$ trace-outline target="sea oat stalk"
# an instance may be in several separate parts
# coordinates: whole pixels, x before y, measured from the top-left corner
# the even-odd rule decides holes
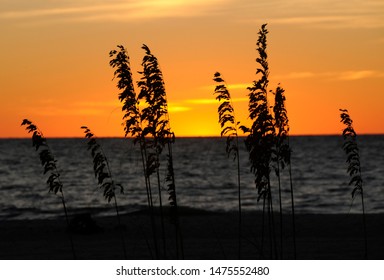
[[[214,94],[216,95],[216,99],[221,102],[218,108],[219,120],[220,125],[222,130],[221,132],[221,136],[227,136],[226,141],[226,151],[229,158],[232,154],[234,160],[236,160],[237,164],[237,172],[238,194],[238,256],[241,260],[241,249],[242,229],[241,231],[242,223],[241,194],[240,160],[239,153],[238,129],[239,123],[236,121],[235,112],[232,103],[231,96],[224,81],[219,72],[215,72],[213,80],[218,84],[215,88]]]
[[[32,144],[36,151],[39,151],[40,160],[44,170],[43,173],[46,174],[50,174],[46,182],[49,187],[49,192],[53,192],[56,196],[59,193],[63,207],[67,225],[69,229],[69,219],[63,189],[63,185],[60,179],[60,174],[57,168],[55,159],[48,143],[42,132],[34,123],[27,119],[23,119],[21,126],[26,126],[27,133],[32,133]],[[72,236],[69,230],[68,232],[72,251],[74,259],[76,259],[76,255],[73,242]]]
[[[114,74],[114,78],[118,78],[117,87],[121,91],[118,96],[120,101],[123,105],[121,110],[125,113],[123,117],[124,123],[125,137],[132,137],[134,140],[134,144],[139,143],[144,177],[145,181],[147,200],[150,213],[151,225],[154,243],[156,258],[159,258],[159,254],[157,240],[157,232],[155,222],[151,183],[148,170],[147,169],[147,147],[142,128],[142,119],[139,104],[139,100],[135,92],[130,64],[130,59],[124,46],[118,45],[118,50],[114,50],[110,51],[109,55],[111,59],[109,65],[115,69]]]
[[[273,108],[275,125],[275,149],[273,159],[275,172],[278,179],[279,193],[280,221],[280,243],[281,255],[283,259],[283,211],[282,206],[281,183],[281,172],[287,165],[289,170],[290,184],[291,200],[292,222],[293,234],[294,256],[296,260],[296,236],[295,215],[294,202],[293,187],[291,169],[291,149],[289,143],[289,127],[287,111],[285,105],[285,91],[279,84],[274,92],[272,92],[275,96],[275,103]]]
[[[139,100],[143,100],[145,104],[142,110],[141,119],[143,126],[143,136],[146,140],[148,149],[147,160],[147,167],[148,177],[152,174],[156,174],[158,184],[159,204],[163,241],[163,247],[164,257],[166,257],[166,244],[162,197],[162,191],[160,175],[160,156],[164,148],[168,147],[168,173],[167,177],[171,176],[171,187],[172,185],[171,193],[175,192],[172,152],[171,146],[175,140],[174,133],[171,131],[169,119],[167,99],[163,74],[160,68],[157,58],[152,53],[147,45],[143,44],[142,48],[145,52],[142,62],[143,71],[139,72],[142,76],[141,80],[137,83],[140,88]],[[177,207],[177,203],[173,203],[172,207]],[[171,198],[177,198],[171,194]]]
[[[123,185],[115,183],[112,174],[110,167],[109,162],[101,146],[96,139],[95,135],[92,132],[87,126],[80,127],[83,129],[85,134],[85,138],[88,139],[87,145],[93,159],[93,167],[95,176],[97,179],[99,187],[103,189],[103,194],[105,199],[110,203],[113,198],[118,222],[118,225],[121,235],[123,251],[125,259],[127,259],[125,240],[122,227],[121,220],[119,213],[117,200],[116,193],[116,189],[119,187],[120,193],[124,194]]]
[[[268,97],[269,69],[267,51],[266,53],[267,43],[267,37],[268,31],[264,23],[258,33],[257,50],[260,56],[255,59],[259,66],[256,71],[256,74],[261,74],[260,78],[254,81],[252,86],[248,88],[249,104],[248,108],[249,112],[249,117],[253,122],[250,128],[241,126],[242,130],[248,134],[245,141],[246,146],[249,153],[249,158],[251,165],[251,170],[255,176],[255,183],[258,194],[258,200],[263,199],[263,212],[267,206],[268,213],[268,219],[270,238],[270,249],[271,255],[274,249],[277,256],[273,209],[270,176],[272,155],[274,146],[275,136],[275,130],[273,116],[269,110]],[[264,235],[264,214],[263,214],[262,229],[262,246]]]
[[[367,258],[368,250],[368,246],[366,226],[365,208],[364,197],[363,182],[361,174],[360,159],[359,151],[356,139],[357,135],[353,127],[353,122],[349,115],[348,110],[344,109],[340,109],[341,122],[346,126],[342,133],[344,141],[343,148],[347,156],[348,167],[347,171],[350,176],[350,180],[349,185],[355,185],[351,193],[353,200],[360,193],[362,207],[363,217],[364,242],[365,254],[365,258]]]

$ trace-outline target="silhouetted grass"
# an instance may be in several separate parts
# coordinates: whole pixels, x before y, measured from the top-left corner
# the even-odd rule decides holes
[[[175,182],[173,164],[172,145],[175,140],[174,134],[170,129],[167,100],[162,71],[159,66],[157,58],[153,55],[148,47],[144,44],[142,48],[145,52],[141,65],[144,69],[138,73],[143,77],[137,82],[140,92],[136,95],[133,84],[131,71],[129,63],[129,58],[125,49],[123,46],[118,46],[120,51],[114,50],[110,52],[111,59],[110,64],[115,70],[115,77],[119,77],[118,88],[123,90],[119,95],[119,99],[123,102],[123,106],[126,136],[131,136],[135,138],[135,143],[139,141],[141,152],[147,192],[148,204],[151,210],[152,221],[155,243],[156,253],[156,257],[159,258],[159,252],[157,246],[157,238],[154,220],[152,192],[151,185],[151,179],[154,175],[157,182],[163,246],[163,257],[166,258],[166,238],[164,222],[163,204],[162,197],[163,181],[166,181],[168,191],[171,209],[171,220],[176,227],[176,234],[177,256],[183,256],[182,239],[178,220]],[[160,156],[165,148],[167,148],[167,172],[165,180],[161,180],[160,169],[161,161]]]
[[[275,129],[273,116],[269,110],[268,97],[269,69],[267,51],[267,37],[268,31],[264,23],[258,33],[257,48],[259,56],[255,59],[259,65],[255,74],[262,74],[258,80],[253,81],[253,86],[248,87],[249,95],[249,103],[248,107],[250,120],[253,122],[250,128],[243,126],[241,127],[247,135],[245,142],[249,154],[249,158],[251,165],[251,171],[255,176],[255,183],[258,194],[258,200],[263,199],[263,213],[267,206],[268,220],[268,225],[270,236],[270,253],[274,251],[277,259],[276,238],[272,198],[270,172],[274,146],[275,142]],[[262,228],[262,246],[264,243],[264,219],[263,217]]]
[[[177,259],[184,259],[184,249],[182,232],[180,226],[177,199],[175,181],[175,177],[173,165],[172,149],[170,145],[169,149],[171,150],[167,156],[167,173],[165,181],[166,181],[168,194],[170,195],[168,199],[170,204],[170,216],[171,222],[175,227],[175,231],[176,253]]]
[[[125,239],[123,234],[123,230],[119,213],[117,200],[116,195],[116,189],[118,188],[122,194],[123,192],[123,185],[115,183],[112,174],[108,160],[103,150],[101,145],[96,141],[96,138],[90,129],[86,126],[80,127],[83,129],[85,134],[85,138],[88,139],[87,145],[93,159],[93,168],[99,187],[103,189],[104,198],[110,203],[113,199],[115,208],[118,221],[118,225],[121,235],[123,251],[125,259],[127,258]]]
[[[256,59],[258,66],[256,73],[260,75],[258,80],[253,81],[253,86],[248,88],[249,105],[248,103],[249,118],[252,122],[251,127],[241,126],[240,127],[246,135],[245,145],[249,153],[249,158],[251,165],[251,171],[255,176],[255,184],[258,194],[258,202],[262,199],[263,203],[261,250],[263,252],[265,224],[265,213],[267,211],[271,258],[274,253],[277,259],[278,257],[271,186],[271,169],[274,169],[278,182],[279,205],[280,221],[280,245],[281,257],[283,257],[283,218],[281,178],[281,172],[288,164],[289,170],[291,197],[294,253],[296,259],[296,243],[293,187],[291,169],[291,151],[288,138],[289,130],[288,118],[285,103],[284,89],[279,85],[274,92],[268,89],[269,79],[269,70],[267,50],[267,37],[268,31],[264,23],[258,33],[257,50],[259,55]],[[233,152],[234,158],[239,160],[238,147],[238,134],[237,129],[239,124],[235,119],[234,109],[231,103],[231,98],[221,74],[217,72],[214,76],[214,79],[218,84],[215,89],[216,98],[221,102],[218,109],[219,117],[219,122],[222,128],[221,136],[227,135],[227,141],[226,150],[229,156]],[[241,225],[240,173],[239,161],[238,162],[238,181],[239,189],[238,193],[239,201],[239,229]],[[268,104],[268,93],[274,94],[275,98],[275,103],[273,107]]]
[[[60,179],[60,174],[58,170],[56,165],[56,161],[46,139],[43,135],[42,131],[33,123],[29,119],[24,119],[21,125],[25,127],[28,133],[32,133],[32,144],[35,149],[39,154],[40,161],[43,167],[43,174],[50,174],[46,182],[49,187],[49,192],[53,192],[56,196],[59,193],[63,207],[67,225],[68,229],[70,224],[67,211],[63,189],[63,185]],[[76,259],[76,255],[72,238],[70,231],[68,230],[69,237],[72,251],[74,259]]]
[[[339,109],[341,118],[341,122],[346,126],[342,133],[343,139],[344,139],[343,148],[347,156],[348,167],[347,171],[350,176],[350,180],[349,185],[354,185],[354,187],[351,194],[353,199],[360,193],[362,206],[363,218],[364,241],[365,253],[364,255],[367,259],[368,249],[368,245],[366,227],[365,208],[364,199],[363,182],[361,174],[360,159],[359,151],[356,139],[357,135],[353,127],[353,122],[349,115],[348,110],[344,109]]]
[[[159,258],[159,254],[157,240],[157,232],[155,224],[155,219],[151,183],[149,173],[147,170],[147,148],[142,126],[143,126],[141,114],[139,106],[139,100],[135,92],[130,64],[130,60],[126,49],[122,45],[118,45],[118,50],[114,50],[110,51],[109,55],[111,59],[109,65],[117,70],[114,71],[114,78],[118,78],[117,87],[121,91],[118,96],[121,103],[123,103],[122,110],[124,113],[123,119],[124,123],[125,137],[132,137],[134,140],[134,144],[139,143],[143,169],[148,205],[150,212],[151,225],[154,243],[156,258]]]
[[[273,108],[275,125],[275,146],[274,155],[272,161],[275,163],[274,167],[276,175],[278,179],[279,197],[280,223],[280,242],[281,256],[283,259],[283,237],[284,233],[283,226],[283,211],[282,207],[281,184],[281,172],[287,165],[289,170],[290,186],[291,200],[292,222],[293,233],[294,253],[294,257],[296,260],[296,236],[295,215],[294,202],[293,187],[291,169],[291,149],[289,145],[289,125],[287,111],[285,105],[285,91],[279,84],[275,91],[276,92],[272,92],[275,96],[275,103]]]
[[[278,256],[271,185],[271,169],[275,171],[278,183],[280,223],[280,245],[281,257],[283,257],[283,216],[282,199],[281,172],[287,165],[289,169],[293,232],[294,254],[296,259],[296,238],[293,187],[291,169],[291,150],[289,146],[289,128],[287,112],[285,106],[285,99],[284,90],[279,84],[275,91],[269,90],[269,70],[267,50],[267,37],[268,31],[264,23],[258,33],[257,50],[259,55],[256,59],[258,66],[256,71],[256,75],[260,75],[258,79],[253,82],[253,86],[247,88],[249,92],[249,102],[248,106],[249,118],[252,122],[252,127],[240,126],[240,128],[246,135],[245,145],[249,153],[249,158],[251,165],[251,171],[255,176],[255,184],[258,194],[258,201],[262,200],[263,202],[261,249],[263,252],[265,224],[265,214],[267,211],[268,222],[271,258],[274,252],[276,259]],[[237,128],[239,124],[235,119],[229,93],[220,74],[221,73],[215,73],[214,80],[219,83],[215,90],[218,100],[222,102],[218,108],[219,116],[219,120],[222,130],[221,135],[227,135],[227,150],[228,156],[232,152],[238,159],[238,137]],[[272,93],[275,97],[273,107],[269,104],[268,93]],[[240,176],[238,176],[239,180],[239,208],[240,206]]]
[[[238,194],[238,210],[239,214],[238,219],[238,256],[241,260],[241,243],[242,235],[241,231],[242,223],[241,195],[241,185],[240,166],[239,149],[238,132],[238,128],[239,122],[236,121],[234,108],[233,108],[230,94],[220,73],[216,72],[213,80],[218,84],[215,88],[216,99],[221,103],[218,108],[219,120],[220,125],[222,130],[221,132],[221,136],[227,136],[226,141],[226,151],[229,158],[232,155],[237,162],[237,172]]]
[[[172,214],[176,216],[177,212],[176,192],[173,168],[173,164],[172,145],[175,140],[175,135],[171,130],[169,120],[167,99],[163,75],[159,65],[157,57],[152,54],[148,46],[143,44],[142,48],[145,52],[142,62],[143,71],[139,72],[142,76],[140,81],[136,82],[140,89],[139,100],[143,100],[145,104],[141,112],[141,120],[143,124],[143,136],[146,140],[147,154],[147,168],[148,176],[155,174],[157,179],[160,209],[161,224],[163,240],[163,250],[164,258],[166,258],[166,239],[164,223],[162,196],[162,187],[160,175],[160,156],[165,148],[167,148],[168,168],[168,172],[166,178],[168,182],[168,191],[170,195]],[[179,217],[174,217],[171,219],[175,220]],[[179,227],[177,222],[175,227]]]

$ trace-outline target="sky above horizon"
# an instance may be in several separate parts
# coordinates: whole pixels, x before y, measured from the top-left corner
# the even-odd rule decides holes
[[[177,136],[214,136],[220,134],[214,90],[213,74],[219,70],[226,81],[233,98],[237,119],[244,124],[249,123],[247,89],[256,78],[256,47],[257,33],[262,23],[268,23],[268,49],[270,72],[270,90],[279,84],[286,90],[287,106],[291,135],[341,134],[339,108],[349,109],[357,134],[384,133],[383,117],[384,93],[384,2],[380,0],[288,0],[188,0],[184,1],[110,0],[54,0],[48,1],[0,0],[0,29],[2,36],[0,47],[0,112],[1,124],[0,137],[29,137],[20,124],[26,117],[36,123],[47,137],[83,137],[80,126],[87,125],[99,136],[124,136],[121,107],[108,53],[121,43],[128,50],[135,81],[139,80],[143,55],[142,44],[147,44],[158,59],[165,78],[171,126]]]

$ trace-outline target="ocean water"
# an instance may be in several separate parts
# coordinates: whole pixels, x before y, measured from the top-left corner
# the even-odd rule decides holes
[[[360,198],[352,199],[351,193],[353,186],[348,186],[349,178],[347,171],[346,157],[342,148],[343,139],[339,136],[298,136],[289,138],[292,150],[292,173],[294,192],[295,211],[299,213],[361,213]],[[174,163],[178,203],[181,206],[218,211],[226,211],[237,210],[237,167],[234,161],[225,154],[225,139],[217,138],[177,138],[174,147]],[[33,147],[30,139],[0,139],[0,220],[9,219],[28,219],[53,218],[64,214],[60,197],[48,192],[46,181],[47,177],[43,175],[38,156]],[[93,216],[114,215],[114,207],[104,199],[94,176],[92,160],[84,139],[49,139],[48,142],[55,156],[63,184],[66,203],[70,214],[82,211],[90,212]],[[145,187],[139,150],[130,139],[105,138],[99,140],[110,162],[114,180],[124,186],[124,194],[117,194],[118,203],[123,213],[144,209],[147,204]],[[372,136],[358,136],[358,144],[360,152],[367,213],[384,213],[384,135]],[[257,203],[257,194],[254,183],[254,177],[250,172],[248,157],[243,141],[240,139],[242,206],[243,210],[262,210],[262,202]],[[290,213],[290,189],[288,172],[284,170],[282,174],[282,199],[284,212]],[[277,208],[277,181],[273,178],[272,183],[274,202]],[[164,204],[169,203],[165,184],[163,186],[162,199]],[[154,190],[154,199],[156,206],[159,201],[159,194]],[[161,169],[161,178],[165,177],[165,171]]]

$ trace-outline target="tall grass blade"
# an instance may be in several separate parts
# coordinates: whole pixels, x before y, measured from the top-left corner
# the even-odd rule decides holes
[[[123,251],[125,259],[127,259],[126,245],[122,227],[121,220],[119,213],[117,200],[116,195],[116,189],[118,188],[122,194],[124,193],[123,186],[114,182],[109,162],[101,146],[96,139],[95,135],[92,132],[87,126],[80,127],[83,129],[85,134],[85,138],[88,139],[87,145],[93,159],[93,167],[94,171],[99,187],[103,189],[103,194],[105,199],[110,203],[113,198],[118,222],[118,225],[121,235]]]
[[[238,194],[238,214],[239,212],[238,221],[238,256],[241,260],[242,219],[241,198],[241,188],[240,165],[239,153],[238,136],[238,130],[239,122],[236,121],[235,112],[232,103],[231,96],[220,73],[216,72],[213,79],[217,84],[215,88],[214,94],[216,95],[216,99],[221,102],[218,108],[219,120],[220,125],[222,130],[221,132],[221,136],[227,136],[226,141],[226,151],[229,158],[232,154],[234,160],[236,160],[237,164],[237,172]]]
[[[266,205],[267,207],[269,220],[271,224],[270,239],[270,247],[274,247],[277,258],[276,247],[276,238],[273,225],[274,223],[270,177],[272,156],[275,138],[275,130],[273,116],[269,110],[268,97],[269,69],[267,51],[267,37],[268,31],[264,23],[258,33],[257,48],[259,56],[256,61],[259,65],[255,74],[261,74],[260,78],[254,81],[252,86],[248,88],[249,106],[248,104],[249,117],[253,122],[250,128],[241,125],[243,131],[248,134],[245,141],[246,146],[249,153],[249,158],[251,165],[251,171],[255,176],[255,183],[258,194],[258,200],[262,199],[267,201]]]
[[[281,230],[280,235],[280,240],[282,259],[283,257],[283,211],[282,207],[281,186],[281,172],[287,165],[289,170],[291,201],[292,221],[293,234],[294,256],[296,260],[296,233],[294,203],[293,187],[291,169],[291,151],[289,143],[289,125],[287,111],[285,105],[286,99],[284,95],[285,91],[279,84],[275,91],[276,92],[272,92],[275,96],[275,103],[273,108],[275,124],[275,133],[276,137],[275,142],[275,151],[273,159],[275,172],[278,179],[279,191],[280,222],[280,226]]]
[[[180,225],[178,209],[176,189],[175,181],[175,177],[173,164],[172,147],[171,143],[168,143],[168,150],[169,152],[167,156],[167,173],[166,177],[167,189],[169,196],[168,200],[170,204],[170,214],[171,222],[175,227],[176,245],[176,249],[177,259],[184,259],[183,239],[181,230]]]
[[[139,72],[142,76],[141,80],[137,83],[140,88],[140,92],[138,96],[139,100],[144,100],[145,106],[141,112],[141,120],[144,124],[143,132],[143,136],[146,140],[147,152],[147,175],[149,178],[152,174],[156,174],[158,188],[159,206],[163,245],[163,253],[165,259],[166,249],[166,240],[164,220],[162,196],[160,173],[160,154],[162,153],[165,143],[163,140],[166,135],[169,131],[167,129],[168,121],[165,117],[167,110],[165,95],[165,88],[162,73],[159,67],[157,59],[151,52],[149,48],[145,44],[141,47],[145,52],[142,62],[143,71]]]
[[[27,119],[24,119],[20,125],[25,127],[28,133],[32,133],[32,144],[35,149],[39,154],[40,161],[42,165],[44,174],[50,174],[46,182],[49,188],[49,192],[53,192],[56,196],[59,193],[63,207],[67,225],[69,229],[69,220],[63,189],[63,185],[60,179],[60,174],[58,170],[56,165],[56,161],[50,148],[45,137],[42,132],[34,123]],[[69,237],[73,258],[76,259],[76,255],[73,242],[72,236],[69,230]]]
[[[342,135],[344,140],[343,149],[345,151],[347,158],[348,167],[347,171],[350,176],[350,180],[349,185],[355,185],[351,193],[353,199],[360,194],[362,207],[363,217],[364,242],[364,246],[365,250],[364,257],[367,258],[368,254],[368,245],[366,225],[365,208],[364,199],[363,182],[361,174],[360,160],[359,151],[356,139],[357,135],[353,127],[353,122],[349,114],[348,110],[344,109],[339,109],[340,113],[341,121],[345,126]]]
[[[147,169],[148,177],[155,173],[157,177],[162,234],[163,238],[163,248],[164,258],[166,258],[166,237],[165,233],[161,183],[160,174],[160,156],[164,148],[168,146],[168,172],[167,177],[171,182],[171,189],[167,188],[173,193],[176,194],[173,167],[172,152],[171,145],[175,139],[174,134],[171,130],[169,120],[167,99],[163,75],[156,57],[152,53],[147,45],[143,44],[142,48],[145,52],[142,62],[143,71],[139,72],[142,76],[141,80],[137,83],[140,89],[139,100],[143,100],[145,104],[142,110],[141,119],[144,125],[143,132],[143,136],[146,140],[148,149],[147,160]],[[172,193],[171,198],[171,207],[177,208],[177,204],[172,200],[177,198]]]
[[[261,77],[253,82],[253,87],[248,87],[249,95],[249,117],[253,122],[252,126],[249,128],[242,126],[243,131],[249,134],[246,139],[246,146],[249,152],[249,157],[251,165],[251,170],[255,175],[255,183],[259,195],[258,199],[262,198],[266,198],[269,191],[270,167],[270,163],[272,155],[272,150],[274,142],[274,128],[273,117],[269,111],[268,98],[269,69],[268,65],[266,49],[266,36],[268,32],[265,25],[262,25],[257,43],[257,50],[260,57],[255,60],[261,66],[257,69],[256,74],[261,73]]]
[[[134,143],[139,143],[143,170],[145,181],[146,190],[148,205],[150,213],[151,225],[154,243],[156,258],[159,258],[159,253],[157,241],[157,232],[155,222],[151,183],[149,177],[147,167],[148,166],[147,159],[148,159],[146,142],[143,133],[142,122],[142,118],[139,106],[139,100],[135,92],[130,64],[130,60],[126,49],[122,45],[118,45],[118,50],[114,50],[110,51],[109,55],[111,59],[109,65],[116,70],[114,72],[114,78],[118,78],[117,87],[121,91],[118,96],[123,105],[121,110],[125,113],[123,117],[124,123],[125,137],[131,137],[134,139]]]

